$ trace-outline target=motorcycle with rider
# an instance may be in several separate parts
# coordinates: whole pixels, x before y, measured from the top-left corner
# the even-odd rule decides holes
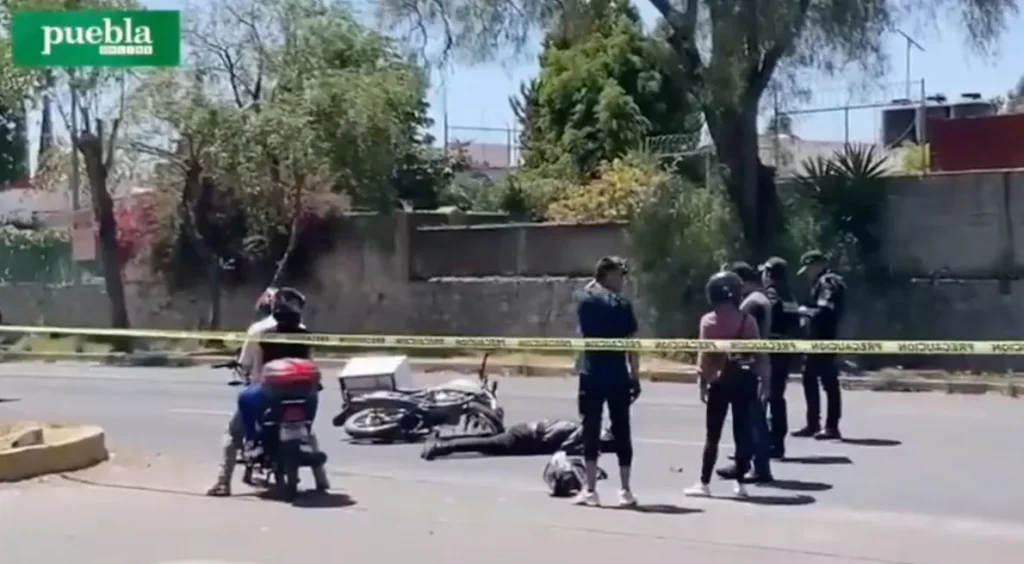
[[[256,303],[256,321],[247,329],[248,340],[243,344],[235,367],[246,386],[238,396],[237,404],[223,437],[220,469],[214,485],[207,491],[207,495],[221,497],[230,495],[232,477],[241,449],[244,460],[258,460],[261,456],[260,427],[264,416],[281,396],[281,388],[278,382],[285,382],[294,389],[294,383],[301,379],[312,384],[301,398],[306,420],[311,423],[315,417],[319,388],[319,373],[312,361],[309,344],[264,342],[260,338],[274,334],[309,334],[301,319],[306,300],[304,296],[293,288],[267,288]],[[311,465],[317,492],[330,489],[323,462]],[[314,453],[321,454],[315,434],[310,431],[305,439],[307,445]],[[318,460],[326,459],[321,455]]]

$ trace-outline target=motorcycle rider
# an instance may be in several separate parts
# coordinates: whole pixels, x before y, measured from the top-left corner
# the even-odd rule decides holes
[[[239,450],[242,446],[245,435],[250,432],[262,413],[256,412],[264,402],[259,386],[263,367],[273,361],[286,358],[310,358],[310,346],[303,344],[261,342],[255,339],[245,341],[239,355],[240,373],[249,385],[239,396],[239,404],[229,423],[223,438],[221,464],[216,482],[206,493],[211,496],[230,496],[230,485]],[[259,298],[256,305],[256,314],[266,316],[254,322],[247,330],[247,334],[254,337],[275,333],[309,333],[302,322],[302,313],[307,299],[294,288],[279,288],[268,288]],[[320,466],[312,468],[317,490],[322,491],[330,489],[324,468]],[[320,450],[315,435],[310,436],[310,446],[315,450]]]
[[[474,435],[447,437],[432,436],[425,445],[420,457],[429,460],[457,453],[477,453],[487,456],[521,456],[550,455],[562,450],[570,455],[581,455],[583,451],[582,425],[579,421],[552,419],[545,419],[512,425],[503,432],[489,435]],[[606,430],[601,440],[601,451],[605,453],[614,453],[616,444],[610,430]]]

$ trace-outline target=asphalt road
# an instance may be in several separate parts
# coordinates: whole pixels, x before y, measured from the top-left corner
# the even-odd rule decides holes
[[[761,504],[810,505],[821,510],[883,513],[908,519],[961,518],[1024,524],[1024,490],[1016,480],[1024,465],[1020,438],[1024,433],[1020,401],[1001,397],[846,392],[843,429],[850,442],[830,443],[790,439],[787,453],[797,461],[774,464],[774,472],[782,487],[753,490]],[[210,369],[118,368],[69,364],[6,364],[0,365],[0,399],[15,398],[19,401],[0,403],[0,418],[93,423],[104,427],[113,450],[157,452],[210,464],[216,458],[219,440],[237,392],[224,384],[228,374]],[[418,457],[420,445],[352,445],[329,422],[341,403],[332,382],[322,396],[318,435],[331,460],[337,486],[344,488],[345,473],[453,484],[465,483],[525,493],[540,490],[543,458],[496,459],[466,458],[425,462]],[[634,411],[636,442],[635,491],[642,501],[673,504],[682,502],[681,489],[694,481],[702,444],[703,410],[693,386],[648,383]],[[509,422],[574,415],[572,380],[501,378],[500,396]],[[800,423],[803,403],[798,388],[790,386],[791,423]],[[446,375],[422,375],[423,383],[441,382]],[[603,464],[614,477],[614,460],[605,458]],[[727,494],[730,485],[719,482],[717,490]],[[603,489],[610,499],[615,490],[612,485]]]

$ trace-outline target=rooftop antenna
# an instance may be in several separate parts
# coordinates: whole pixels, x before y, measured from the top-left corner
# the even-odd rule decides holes
[[[923,53],[925,50],[918,42],[906,33],[899,29],[895,31],[904,38],[906,42],[905,62],[906,98],[912,99],[911,84],[911,58],[912,48],[916,48]]]

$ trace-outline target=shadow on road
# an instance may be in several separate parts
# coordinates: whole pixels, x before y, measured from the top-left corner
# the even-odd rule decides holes
[[[339,492],[308,492],[300,495],[293,500],[292,505],[296,507],[305,508],[341,508],[354,506],[358,503],[347,494]]]
[[[793,480],[781,480],[777,479],[772,482],[767,484],[760,484],[755,487],[761,488],[774,489],[797,492],[817,492],[830,490],[834,487],[831,484],[820,482]]]
[[[339,441],[346,444],[360,446],[388,446],[414,444],[422,444],[427,440],[423,437],[412,437],[407,439],[399,440],[343,438]]]
[[[672,515],[684,515],[698,513],[703,513],[703,509],[689,507],[685,507],[669,504],[641,504],[634,507],[614,507],[614,509],[642,513]]]
[[[817,501],[813,496],[802,494],[790,496],[758,495],[750,495],[745,498],[727,498],[740,503],[747,503],[757,505],[786,506],[797,506],[813,504]]]
[[[0,403],[15,402],[19,401],[20,399],[21,398],[9,397],[0,397]]]
[[[893,439],[865,438],[842,438],[841,443],[858,446],[879,447],[893,447],[902,445],[901,441]]]
[[[776,462],[787,463],[803,464],[810,465],[830,465],[853,464],[853,460],[848,457],[842,456],[810,455],[812,456],[792,457],[787,457]]]

